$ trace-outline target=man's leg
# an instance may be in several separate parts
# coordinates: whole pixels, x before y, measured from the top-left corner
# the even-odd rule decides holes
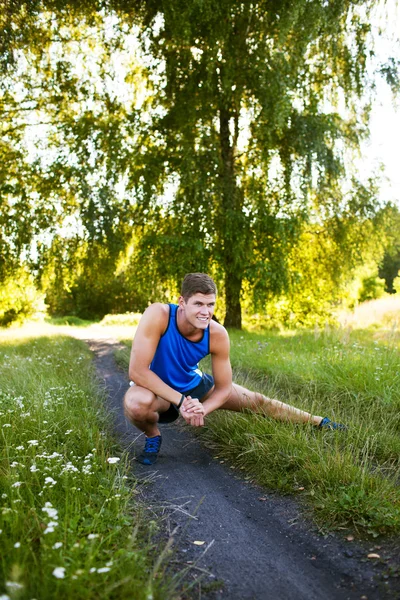
[[[319,426],[322,420],[322,416],[315,416],[277,400],[269,398],[260,393],[251,391],[235,383],[232,386],[232,391],[227,401],[221,407],[221,409],[235,411],[239,412],[246,408],[254,412],[264,414],[278,420],[299,423],[305,423],[310,422],[314,425]]]
[[[146,438],[144,450],[137,460],[143,464],[150,465],[155,463],[161,446],[161,435],[158,427],[159,413],[164,412],[170,407],[170,403],[159,398],[148,389],[137,386],[132,386],[126,393],[124,399],[124,411],[127,418],[140,430],[145,433]]]

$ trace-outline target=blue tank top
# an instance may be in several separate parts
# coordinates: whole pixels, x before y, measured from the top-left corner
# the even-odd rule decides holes
[[[209,325],[205,330],[202,339],[196,342],[191,341],[184,337],[179,331],[177,323],[177,312],[178,306],[174,304],[169,304],[170,310],[168,325],[166,330],[160,339],[153,359],[150,365],[150,369],[155,373],[168,385],[182,394],[196,387],[200,382],[202,378],[202,372],[199,368],[198,364],[200,360],[210,353],[209,340],[210,340]]]

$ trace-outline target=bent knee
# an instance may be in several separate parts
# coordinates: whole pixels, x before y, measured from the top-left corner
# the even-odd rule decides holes
[[[133,386],[126,393],[124,397],[124,403],[123,401],[125,415],[132,420],[141,420],[147,416],[149,412],[153,412],[153,407],[156,397],[151,391],[144,388]]]

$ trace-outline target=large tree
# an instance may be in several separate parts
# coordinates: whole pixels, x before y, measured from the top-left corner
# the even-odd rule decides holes
[[[372,217],[375,208],[367,188],[361,194],[343,193],[345,150],[356,146],[366,129],[366,112],[360,101],[368,82],[365,76],[369,55],[369,8],[375,2],[324,2],[300,0],[294,2],[182,0],[135,2],[119,0],[89,5],[81,1],[17,0],[0,18],[3,36],[0,57],[5,74],[0,91],[1,99],[3,147],[0,217],[3,226],[0,241],[4,267],[28,251],[39,231],[48,230],[41,243],[42,254],[51,265],[51,248],[63,248],[56,259],[72,265],[76,255],[67,256],[69,248],[86,249],[85,268],[109,276],[131,242],[133,227],[142,226],[142,235],[126,278],[155,300],[159,298],[161,281],[165,291],[187,271],[209,270],[225,289],[226,324],[241,327],[241,292],[250,291],[255,306],[290,286],[291,251],[309,219],[314,227],[329,222],[330,232],[343,247],[349,222]],[[147,64],[147,93],[143,91],[144,72],[134,57],[131,24],[140,26],[143,63]],[[45,247],[58,232],[65,233],[64,221],[76,224],[74,242]],[[27,132],[41,127],[42,135],[35,139],[40,150],[33,161],[26,148]],[[388,63],[385,73],[393,79],[393,65]],[[100,297],[106,288],[99,285]]]
[[[130,180],[144,214],[153,216],[158,236],[152,238],[152,257],[163,257],[160,274],[180,276],[186,269],[208,266],[223,282],[226,308],[225,325],[241,327],[241,293],[244,283],[251,288],[256,302],[285,287],[287,250],[292,246],[304,220],[340,219],[352,210],[353,194],[346,195],[341,188],[345,175],[345,154],[349,148],[356,148],[366,130],[368,104],[362,101],[368,82],[366,76],[370,47],[370,10],[374,2],[347,0],[298,0],[291,2],[264,0],[243,3],[232,0],[151,0],[136,3],[154,98],[152,121],[143,127],[142,145],[136,157]],[[170,191],[162,196],[163,185]],[[153,249],[158,239],[160,251]],[[369,211],[372,199],[366,198]]]
[[[94,4],[89,7],[80,2],[38,2],[15,2],[1,15],[0,28],[3,35],[0,47],[0,65],[3,71],[0,83],[0,130],[2,137],[0,149],[0,281],[16,268],[23,258],[31,261],[39,274],[43,266],[43,256],[48,263],[47,245],[51,247],[52,238],[57,235],[81,236],[83,246],[100,245],[110,261],[116,263],[131,236],[132,226],[130,202],[117,191],[127,163],[132,153],[132,132],[135,128],[135,115],[131,107],[136,95],[132,93],[128,117],[118,91],[116,58],[121,47],[122,32],[106,12],[100,14],[100,7]],[[101,265],[93,265],[94,270],[101,271]]]

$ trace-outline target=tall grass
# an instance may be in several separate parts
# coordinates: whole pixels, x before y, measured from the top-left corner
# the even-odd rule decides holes
[[[319,430],[315,427],[279,423],[258,416],[248,415],[238,416],[220,412],[213,414],[204,433],[220,454],[250,471],[259,482],[286,492],[296,492],[307,498],[319,523],[327,527],[350,527],[374,535],[398,532],[400,527],[400,358],[396,345],[376,341],[366,331],[362,333],[339,330],[286,335],[271,333],[260,335],[230,331],[232,344],[231,356],[237,382],[320,416],[327,416],[349,426],[348,432]]]
[[[94,383],[90,354],[83,343],[71,338],[55,337],[13,340],[10,336],[0,341],[0,428],[1,442],[0,487],[1,508],[0,513],[0,598],[81,599],[164,599],[174,597],[174,586],[170,579],[161,577],[166,567],[166,561],[159,561],[160,550],[154,540],[157,524],[147,519],[135,499],[137,491],[129,472],[126,458],[115,444],[110,434],[109,416],[104,412],[102,398]]]

